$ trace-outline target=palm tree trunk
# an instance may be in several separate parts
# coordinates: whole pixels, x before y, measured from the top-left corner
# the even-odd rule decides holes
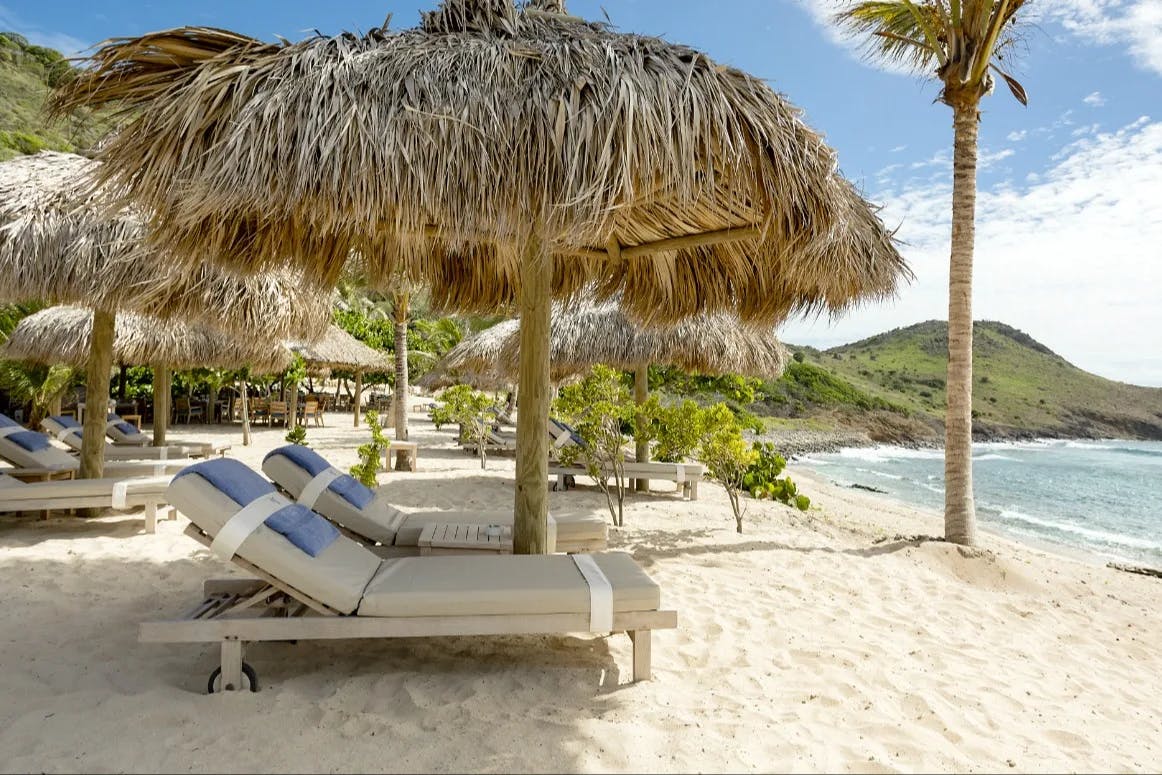
[[[353,399],[353,405],[354,427],[358,428],[360,424],[361,395],[363,391],[362,378],[362,371],[356,371],[355,376],[355,387]]]
[[[115,313],[95,308],[93,315],[90,350],[86,373],[86,410],[83,426],[80,466],[80,477],[86,479],[99,479],[103,474],[107,405],[109,394],[115,327]]]
[[[548,445],[546,432],[550,401],[549,356],[551,314],[550,303],[552,265],[548,251],[538,235],[533,235],[525,247],[520,270],[520,301],[519,380],[521,396],[518,408],[514,516],[514,554],[543,554],[547,552],[548,476]]]
[[[409,293],[403,292],[393,294],[394,308],[394,353],[395,365],[394,416],[395,436],[397,440],[408,440],[407,406],[409,379],[407,353],[407,324],[409,308]],[[396,470],[406,470],[407,462],[401,456],[397,456]]]
[[[966,545],[974,545],[976,538],[975,513],[972,482],[972,364],[973,346],[972,277],[974,247],[978,120],[978,100],[964,99],[954,104],[954,170],[949,288],[947,402],[945,455],[945,534],[949,541]]]

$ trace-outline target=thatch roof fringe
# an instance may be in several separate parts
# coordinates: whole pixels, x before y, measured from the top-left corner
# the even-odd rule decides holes
[[[232,336],[201,326],[174,321],[164,321],[130,313],[117,315],[113,349],[113,362],[127,365],[163,365],[180,369],[200,367],[237,368],[249,366],[257,373],[281,372],[290,363],[291,353],[280,343],[254,336],[244,337]],[[93,313],[91,309],[69,306],[56,306],[39,311],[21,320],[0,349],[0,358],[52,364],[62,363],[82,367],[89,358]]]
[[[637,319],[668,323],[694,313],[735,309],[742,318],[774,323],[791,314],[842,310],[862,299],[889,296],[908,270],[867,202],[837,173],[834,154],[768,84],[684,46],[624,33],[553,11],[553,0],[516,9],[509,0],[447,0],[415,30],[313,38],[291,45],[272,45],[221,30],[184,28],[110,42],[94,53],[92,68],[56,96],[57,108],[118,102],[134,113],[102,152],[111,163],[102,173],[153,213],[151,237],[190,261],[203,256],[251,271],[293,256],[313,283],[334,284],[351,252],[364,256],[373,284],[401,273],[431,287],[436,303],[477,312],[509,308],[519,296],[516,251],[535,226],[554,248],[554,295],[569,298],[594,280],[599,297],[616,298]]]
[[[325,369],[341,369],[355,371],[392,371],[394,367],[391,357],[384,352],[368,346],[338,326],[331,324],[322,337],[315,342],[287,342],[290,350],[301,355],[307,363],[308,369],[314,370]]]
[[[559,305],[553,310],[550,355],[550,378],[557,383],[585,372],[596,362],[630,370],[650,364],[667,364],[692,373],[715,374],[731,373],[775,379],[784,371],[788,355],[772,330],[744,325],[731,315],[711,315],[691,318],[669,328],[644,328],[634,324],[616,304],[591,304]],[[421,383],[425,388],[451,384],[460,379],[479,384],[515,383],[519,369],[519,320],[509,320],[496,325],[460,342],[437,363]]]
[[[73,154],[44,152],[0,163],[0,301],[39,300],[137,312],[156,317],[207,322],[247,334],[314,336],[323,331],[330,318],[330,291],[304,284],[293,272],[277,267],[253,277],[240,276],[202,261],[189,268],[170,261],[165,253],[142,249],[142,217],[131,209],[108,211],[101,193],[93,189],[90,180],[101,164]]]

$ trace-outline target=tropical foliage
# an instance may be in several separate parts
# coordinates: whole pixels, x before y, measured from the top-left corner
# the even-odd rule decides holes
[[[442,392],[436,405],[428,410],[438,428],[447,423],[459,423],[461,430],[460,440],[470,442],[476,446],[482,469],[486,467],[486,444],[489,432],[496,419],[495,401],[486,395],[466,385],[456,385]]]
[[[746,473],[759,457],[752,447],[743,437],[742,428],[735,416],[725,404],[720,403],[704,410],[703,421],[704,432],[696,455],[706,468],[707,476],[721,485],[727,494],[736,523],[736,530],[741,534],[745,507],[741,500],[741,494],[744,490]]]
[[[365,415],[365,420],[371,436],[370,441],[358,447],[357,452],[360,461],[349,469],[349,473],[367,487],[374,488],[378,486],[377,475],[381,467],[385,452],[391,441],[384,436],[377,412],[373,410],[368,410]]]

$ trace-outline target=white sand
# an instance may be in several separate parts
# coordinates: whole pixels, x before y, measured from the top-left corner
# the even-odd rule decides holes
[[[182,534],[185,518],[161,523],[157,535],[144,535],[140,516],[112,516],[96,520],[0,518],[0,769],[7,771],[713,771],[1162,770],[1162,620],[1157,612],[1162,583],[985,537],[992,556],[968,558],[945,544],[873,543],[878,536],[941,532],[938,517],[794,472],[819,507],[805,516],[775,504],[750,501],[745,534],[737,536],[722,490],[705,482],[696,504],[661,494],[630,499],[625,528],[612,533],[611,545],[631,552],[663,588],[663,603],[679,611],[679,629],[654,635],[654,681],[629,685],[630,648],[625,636],[453,638],[256,645],[246,655],[259,672],[262,692],[207,696],[202,692],[218,651],[210,646],[136,643],[139,621],[178,615],[195,602],[203,579],[233,572]],[[421,444],[420,472],[380,475],[404,509],[511,509],[512,459],[493,459],[486,472],[416,416],[411,437]],[[349,416],[334,415],[308,441],[337,465],[349,466],[367,431],[352,431]],[[550,495],[553,512],[604,512],[603,495],[585,488]],[[249,449],[235,441],[234,456],[255,465],[285,432],[261,430]],[[176,438],[209,438],[227,431],[177,428]]]

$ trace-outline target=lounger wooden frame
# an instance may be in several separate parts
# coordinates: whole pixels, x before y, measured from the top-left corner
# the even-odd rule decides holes
[[[656,462],[642,463],[627,461],[623,464],[624,476],[627,481],[635,479],[668,480],[677,483],[677,491],[681,492],[685,499],[694,501],[698,500],[698,485],[704,476],[704,467],[697,463],[683,463],[679,464]],[[554,490],[564,489],[562,480],[566,476],[591,476],[583,465],[578,464],[567,466],[555,461],[549,461],[549,475],[557,475],[557,481],[554,485]],[[676,465],[683,466],[683,477],[680,483]]]
[[[0,493],[0,512],[26,512],[41,511],[43,517],[47,517],[48,512],[85,508],[111,508],[111,496],[96,494],[72,496],[46,496],[22,498],[16,494],[20,491],[13,488],[5,488]],[[166,503],[164,495],[136,495],[129,493],[126,499],[126,508],[144,508],[145,531],[150,534],[155,534],[159,518],[176,519],[176,511]]]
[[[589,631],[589,614],[560,614],[399,617],[366,617],[343,615],[237,556],[232,561],[257,579],[212,579],[204,583],[204,599],[181,619],[141,623],[139,641],[155,643],[220,643],[221,688],[229,690],[242,688],[244,646],[247,642],[331,639],[570,633]],[[652,630],[677,628],[677,611],[657,610],[614,614],[613,632],[626,632],[633,645],[633,682],[651,678]],[[207,547],[211,540],[193,523],[184,532]]]

